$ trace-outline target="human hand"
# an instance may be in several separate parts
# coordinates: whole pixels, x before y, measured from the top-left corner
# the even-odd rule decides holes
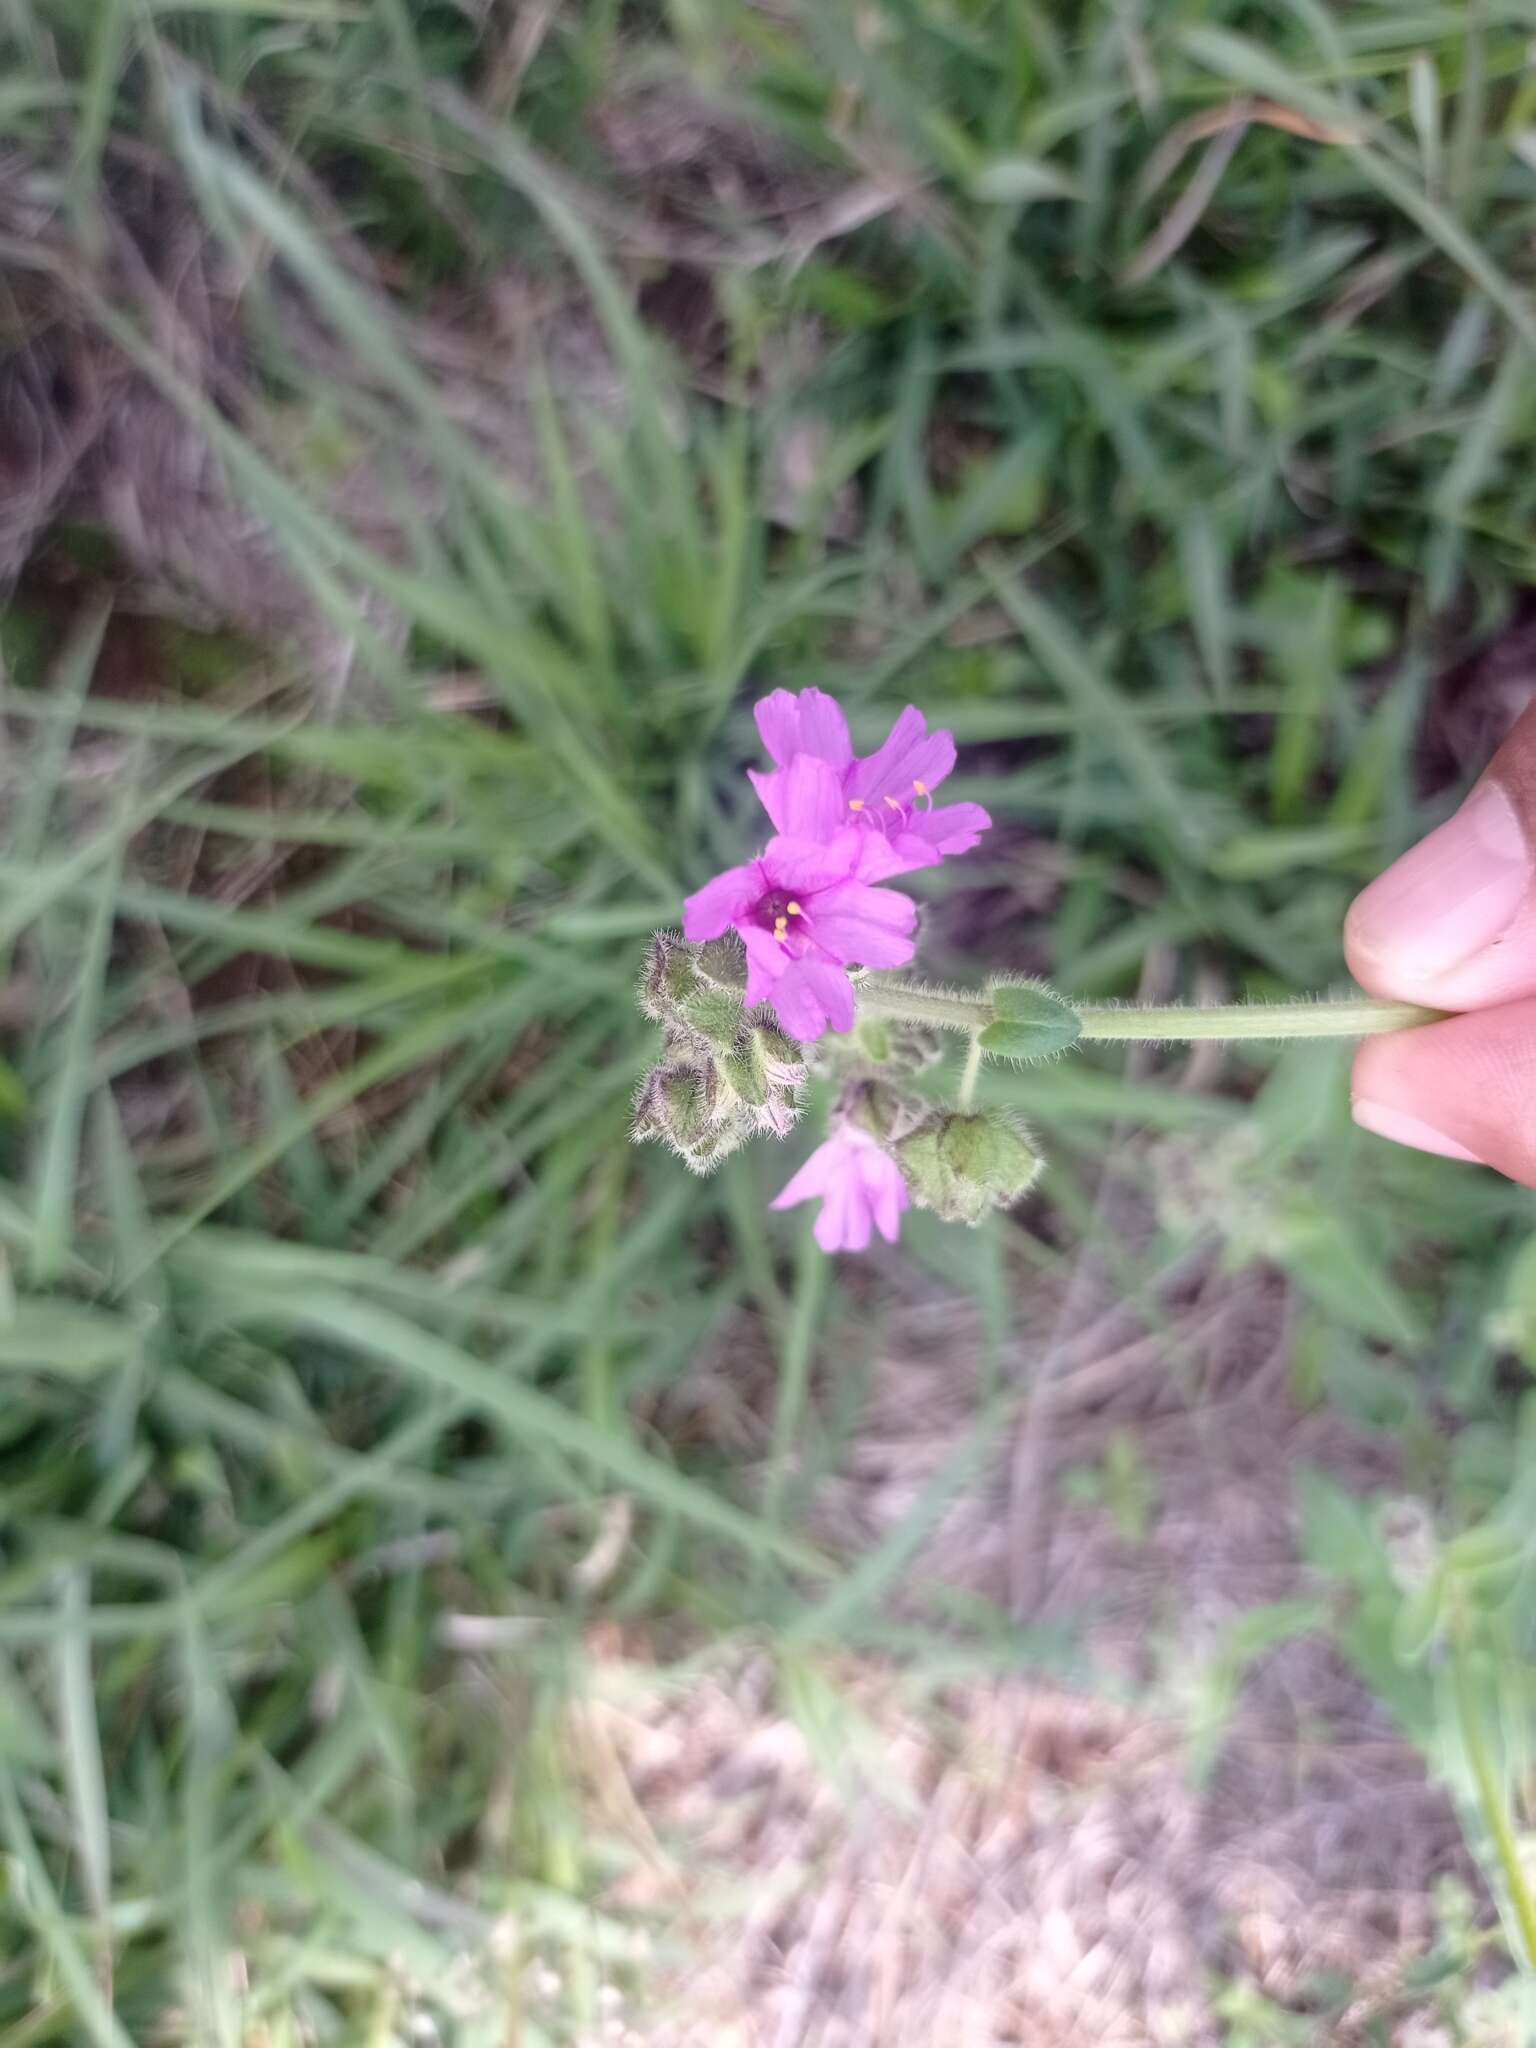
[[[1483,1163],[1524,1184],[1536,1186],[1536,707],[1534,703],[1519,720],[1460,809],[1369,885],[1353,903],[1345,925],[1345,951],[1352,973],[1368,992],[1460,1013],[1434,1024],[1367,1040],[1356,1055],[1352,1086],[1354,1118],[1362,1127],[1389,1139],[1453,1159]]]

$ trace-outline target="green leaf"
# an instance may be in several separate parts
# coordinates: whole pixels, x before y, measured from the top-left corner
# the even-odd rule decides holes
[[[1282,1223],[1273,1252],[1277,1262],[1314,1301],[1352,1330],[1383,1342],[1414,1346],[1424,1341],[1421,1320],[1406,1295],[1342,1216],[1298,1198]]]
[[[1078,188],[1071,179],[1045,161],[1028,156],[1011,156],[993,161],[978,172],[971,184],[972,196],[986,203],[1023,204],[1046,199],[1072,199],[1079,196]]]
[[[993,982],[988,988],[996,1020],[978,1034],[982,1051],[993,1056],[1029,1061],[1048,1057],[1070,1046],[1080,1036],[1080,1021],[1076,1011],[1056,993],[1038,982]]]
[[[1297,1475],[1296,1488],[1299,1517],[1300,1548],[1307,1563],[1319,1571],[1357,1580],[1363,1577],[1378,1583],[1385,1578],[1379,1535],[1368,1509],[1359,1499],[1323,1472],[1308,1467]]]
[[[0,1118],[12,1120],[21,1118],[28,1110],[30,1098],[24,1084],[14,1068],[4,1060],[0,1058]]]
[[[75,1379],[91,1377],[136,1355],[142,1337],[139,1329],[128,1319],[78,1305],[43,1300],[21,1299],[10,1318],[0,1322],[0,1370],[49,1373]]]

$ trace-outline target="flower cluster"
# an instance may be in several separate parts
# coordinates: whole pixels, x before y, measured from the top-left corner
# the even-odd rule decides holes
[[[798,1114],[812,1057],[838,1081],[830,1133],[772,1203],[776,1210],[819,1198],[815,1238],[826,1251],[863,1250],[875,1232],[894,1243],[902,1213],[913,1204],[971,1224],[1024,1193],[1040,1164],[1024,1133],[1002,1111],[940,1110],[901,1084],[937,1051],[924,1032],[857,1017],[851,970],[900,968],[913,960],[917,904],[886,883],[974,848],[991,819],[976,803],[934,804],[933,793],[955,766],[955,742],[909,705],[874,754],[855,757],[842,708],[831,695],[774,691],[754,708],[771,767],[748,775],[774,832],[754,859],[717,876],[684,901],[683,940],[658,934],[641,983],[640,1006],[663,1027],[665,1051],[636,1098],[635,1137],[669,1144],[695,1171],[706,1172],[757,1131],[783,1137]],[[812,1056],[803,1049],[838,1034]]]
[[[790,1037],[805,1043],[852,1027],[855,1004],[847,967],[892,968],[911,961],[918,907],[906,894],[874,886],[972,848],[991,820],[974,802],[934,807],[931,793],[949,774],[956,758],[952,734],[929,731],[916,707],[905,708],[884,744],[868,757],[854,757],[844,714],[834,697],[811,688],[797,695],[777,690],[754,707],[758,727],[774,769],[748,775],[776,831],[756,860],[721,874],[684,901],[684,937],[707,942],[734,928],[747,950],[747,1007],[767,1002]]]

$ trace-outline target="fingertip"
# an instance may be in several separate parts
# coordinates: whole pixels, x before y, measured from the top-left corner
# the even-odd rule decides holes
[[[1471,990],[1488,983],[1487,1001],[1516,992],[1503,984],[1510,964],[1500,947],[1533,894],[1533,859],[1524,828],[1506,791],[1496,780],[1484,779],[1452,817],[1411,848],[1358,896],[1346,917],[1345,947],[1352,973],[1373,993],[1432,1004],[1471,1003],[1479,999]]]
[[[1406,1110],[1365,1097],[1356,1097],[1352,1103],[1352,1119],[1360,1129],[1399,1145],[1449,1159],[1467,1163],[1484,1164],[1469,1148],[1438,1130],[1430,1123]]]
[[[1536,1181],[1536,1001],[1528,999],[1367,1040],[1357,1051],[1352,1078],[1352,1114],[1359,1127],[1376,1135],[1448,1159],[1485,1164],[1525,1185]]]

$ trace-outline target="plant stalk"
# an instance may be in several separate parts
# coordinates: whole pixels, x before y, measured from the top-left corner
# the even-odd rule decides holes
[[[1204,1007],[1089,1005],[1078,1009],[1083,1040],[1156,1039],[1188,1041],[1199,1039],[1287,1040],[1311,1038],[1361,1037],[1389,1032],[1434,1021],[1444,1013],[1416,1005],[1361,997],[1274,1004],[1236,1004]]]
[[[1517,1840],[1486,1739],[1467,1650],[1457,1643],[1452,1650],[1453,1683],[1463,1743],[1471,1769],[1484,1822],[1490,1834],[1529,1966],[1536,1967],[1536,1909]]]
[[[1436,1020],[1444,1013],[1420,1006],[1359,996],[1278,1004],[1235,1004],[1203,1007],[1094,1004],[1076,1006],[1083,1041],[1287,1040],[1315,1038],[1357,1038],[1416,1026]],[[917,984],[869,978],[858,983],[858,1004],[865,1014],[962,1032],[973,1037],[995,1019],[986,993],[942,991]]]
[[[973,1032],[969,1044],[958,1092],[958,1107],[963,1111],[972,1107],[983,1057],[978,1033]]]

